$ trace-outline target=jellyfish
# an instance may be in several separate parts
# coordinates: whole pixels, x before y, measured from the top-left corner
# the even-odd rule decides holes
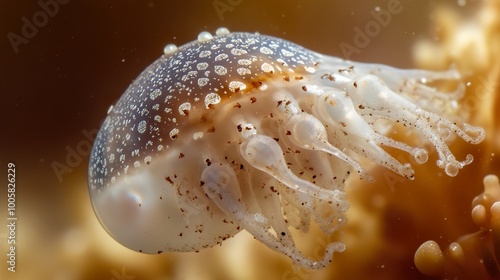
[[[458,111],[457,101],[464,93],[459,73],[452,69],[445,71],[403,70],[379,64],[359,63],[317,53],[283,39],[254,33],[229,32],[226,28],[219,28],[214,35],[202,31],[196,40],[179,47],[169,44],[164,49],[164,54],[137,77],[108,113],[96,138],[91,154],[89,166],[89,191],[94,210],[102,225],[112,237],[125,246],[142,253],[191,252],[213,247],[244,229],[270,248],[287,256],[296,264],[311,269],[321,269],[331,263],[334,253],[344,251],[345,245],[337,241],[328,243],[320,260],[307,256],[298,248],[291,229],[306,232],[313,222],[327,235],[334,233],[345,223],[348,204],[344,186],[351,173],[356,173],[369,182],[371,178],[366,170],[370,164],[381,165],[408,179],[415,178],[412,166],[395,158],[387,149],[408,153],[418,164],[425,163],[429,157],[427,149],[397,140],[396,125],[416,134],[436,151],[438,165],[448,176],[454,176],[474,159],[469,155],[458,161],[445,142],[456,135],[472,145],[483,141],[484,132],[481,128],[449,119]],[[443,90],[433,86],[435,82],[450,82],[454,85]]]

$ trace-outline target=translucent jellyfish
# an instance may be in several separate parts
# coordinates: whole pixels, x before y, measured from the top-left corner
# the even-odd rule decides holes
[[[388,137],[388,132],[397,136],[396,130],[390,130],[395,123],[431,143],[437,153],[437,165],[450,176],[455,176],[461,168],[473,161],[471,155],[460,161],[451,152],[444,140],[455,134],[470,143],[477,144],[484,138],[484,130],[465,124],[458,124],[446,118],[457,111],[457,100],[463,93],[464,89],[455,70],[439,72],[416,70],[402,70],[383,65],[358,63],[320,54],[285,40],[256,33],[232,33],[221,27],[214,36],[207,32],[201,33],[196,41],[181,46],[167,45],[162,56],[139,75],[109,112],[98,134],[91,155],[89,170],[89,189],[95,212],[103,226],[117,241],[130,248],[144,253],[157,253],[173,251],[197,251],[219,244],[244,229],[270,248],[287,256],[296,264],[310,268],[321,268],[330,263],[334,253],[344,251],[343,243],[334,242],[327,245],[322,259],[317,260],[304,254],[297,248],[290,228],[306,231],[313,221],[327,234],[332,234],[346,221],[345,212],[349,208],[343,185],[351,172],[357,172],[363,178],[371,178],[364,172],[369,161],[383,166],[406,178],[412,179],[415,173],[409,163],[402,163],[389,154],[385,149],[398,149],[411,155],[418,164],[428,160],[427,150]],[[440,91],[429,85],[437,81],[452,81],[456,87],[450,92]]]

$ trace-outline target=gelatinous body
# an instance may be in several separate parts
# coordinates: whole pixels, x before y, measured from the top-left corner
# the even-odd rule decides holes
[[[416,132],[433,145],[439,158],[437,163],[448,175],[453,176],[473,159],[469,154],[464,161],[457,161],[443,140],[453,133],[474,145],[484,138],[484,130],[464,124],[458,125],[433,112],[451,115],[457,110],[455,101],[463,91],[461,85],[452,93],[439,92],[425,84],[434,80],[459,80],[459,74],[454,71],[436,72],[417,70],[401,70],[382,65],[357,63],[319,54],[282,39],[252,33],[230,33],[225,29],[219,29],[214,37],[205,31],[199,35],[198,40],[179,47],[167,45],[163,55],[136,79],[110,111],[97,137],[91,156],[89,171],[90,192],[95,211],[102,224],[115,239],[134,250],[150,253],[173,251],[195,251],[214,246],[244,229],[271,248],[284,254],[300,265],[311,268],[325,267],[331,260],[333,252],[344,250],[344,244],[334,243],[327,245],[323,260],[311,260],[298,250],[289,231],[290,227],[306,231],[311,221],[315,221],[325,233],[330,234],[344,223],[348,203],[343,189],[345,181],[353,170],[364,177],[365,159],[386,167],[407,178],[413,178],[414,173],[409,163],[401,163],[386,152],[382,146],[394,148],[407,152],[420,164],[428,160],[427,150],[394,140],[384,135],[396,122]]]

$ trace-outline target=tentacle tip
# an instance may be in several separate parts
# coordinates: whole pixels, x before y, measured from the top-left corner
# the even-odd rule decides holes
[[[423,164],[427,162],[428,158],[428,154],[427,150],[418,148],[414,150],[413,155],[413,156],[415,160],[418,164]]]
[[[445,169],[444,170],[447,175],[451,177],[456,177],[461,167],[459,163],[455,161],[456,162],[450,162],[445,165]]]
[[[414,171],[411,166],[411,165],[407,163],[405,164],[404,164],[398,168],[398,174],[399,174],[405,178],[408,179],[413,180],[414,178]]]
[[[363,180],[367,181],[369,183],[374,182],[375,180],[367,171],[361,168],[362,169],[357,169],[357,173],[358,173],[360,179]]]
[[[473,126],[468,124],[464,124],[464,130],[471,138],[470,142],[473,144],[478,144],[482,142],[485,138],[486,134],[484,129],[481,127]]]

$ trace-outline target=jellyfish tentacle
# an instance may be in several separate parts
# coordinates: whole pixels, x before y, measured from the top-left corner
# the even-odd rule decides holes
[[[423,110],[409,101],[390,90],[380,78],[372,75],[362,75],[355,79],[356,86],[351,86],[349,91],[354,100],[367,109],[364,113],[378,115],[390,120],[398,121],[409,126],[413,126],[432,143],[438,153],[439,159],[436,164],[450,176],[456,176],[459,170],[473,161],[472,155],[467,155],[465,161],[457,161],[444,141],[447,135],[441,136],[443,133],[443,125],[448,131],[453,131],[461,138],[470,143],[478,143],[482,141],[484,137],[484,130],[470,126],[466,126],[463,130],[450,121],[444,119],[432,113]],[[475,137],[470,136],[467,131],[475,133]]]
[[[395,145],[395,142],[388,141],[384,138],[376,133],[370,126],[357,112],[351,100],[347,98],[346,93],[335,89],[326,93],[317,99],[315,106],[316,111],[323,121],[332,125],[338,128],[346,135],[350,135],[349,142],[343,141],[338,145],[343,145],[352,150],[356,153],[362,155],[370,160],[386,167],[406,178],[413,179],[414,173],[409,164],[403,164],[398,161],[379,146],[378,142],[386,143],[388,146]],[[409,147],[402,146],[404,149],[411,150]]]
[[[247,162],[255,168],[265,172],[290,188],[327,201],[333,201],[344,204],[341,191],[336,189],[334,190],[323,189],[309,182],[299,178],[289,170],[286,164],[281,147],[271,137],[260,134],[254,134],[244,140],[240,147],[240,153]]]
[[[241,193],[239,184],[233,169],[226,164],[212,164],[204,169],[201,176],[203,184],[203,188],[206,193],[230,219],[234,220],[257,239],[271,248],[287,256],[293,261],[299,265],[312,269],[319,269],[324,267],[330,263],[333,257],[333,252],[341,252],[345,249],[345,245],[339,242],[332,242],[326,246],[325,253],[322,260],[317,261],[304,256],[302,252],[297,248],[290,234],[272,234],[269,230],[272,226],[268,219],[261,213],[251,212],[245,204],[241,197]]]
[[[296,145],[304,149],[322,151],[338,158],[349,164],[356,169],[362,178],[367,178],[371,181],[371,177],[367,175],[366,171],[358,162],[347,155],[329,142],[326,130],[321,121],[316,118],[312,115],[305,113],[297,114],[291,117],[284,126],[285,135],[289,136],[290,140]]]
[[[280,193],[277,192],[279,182],[276,179],[262,176],[258,170],[249,176],[250,191],[251,191],[254,200],[258,206],[261,213],[269,220],[276,235],[290,236],[287,223],[286,223],[282,214],[282,208],[280,198]],[[287,246],[294,246],[293,240],[289,238],[281,240]]]

